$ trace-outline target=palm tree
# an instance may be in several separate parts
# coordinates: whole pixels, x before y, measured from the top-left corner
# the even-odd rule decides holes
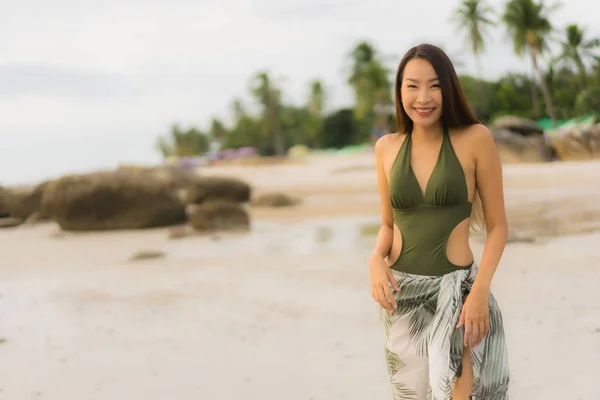
[[[471,51],[475,58],[477,74],[479,79],[482,79],[482,70],[479,55],[485,51],[485,42],[484,37],[489,37],[489,33],[488,29],[494,25],[492,17],[494,12],[491,6],[487,5],[485,0],[462,0],[459,6],[455,9],[454,14],[452,19],[459,30],[465,32],[465,38]]]
[[[348,84],[353,88],[356,102],[355,109],[357,118],[363,119],[374,111],[378,114],[376,118],[379,124],[385,123],[387,114],[391,101],[391,83],[389,75],[390,71],[385,67],[376,50],[370,43],[362,41],[351,52],[349,56],[352,64],[352,70],[348,79]]]
[[[255,75],[251,89],[252,94],[254,95],[263,107],[265,133],[273,138],[274,152],[279,156],[283,156],[285,152],[283,140],[283,135],[280,126],[278,113],[280,106],[281,92],[269,75],[267,71],[261,71]]]
[[[598,58],[596,51],[600,48],[600,38],[587,38],[585,28],[580,27],[576,24],[569,24],[565,29],[565,37],[561,43],[562,47],[562,51],[557,60],[566,63],[574,63],[579,73],[582,86],[582,88],[586,88],[588,81],[586,68],[585,64],[590,61]]]
[[[310,82],[309,110],[309,114],[319,116],[322,114],[325,102],[326,101],[324,85],[321,80],[314,80]]]
[[[310,88],[307,108],[308,112],[308,117],[305,121],[305,128],[308,134],[308,140],[314,147],[318,142],[318,136],[323,124],[323,115],[326,99],[325,89],[321,80],[314,80],[310,82],[309,87]]]
[[[508,0],[502,17],[503,21],[506,25],[507,31],[512,40],[515,54],[522,56],[527,52],[530,56],[535,76],[539,82],[540,88],[544,98],[547,114],[555,125],[556,121],[552,101],[547,85],[541,74],[539,63],[539,59],[542,54],[548,50],[548,42],[553,29],[549,16],[559,5],[548,6],[541,0],[537,2],[533,0]]]

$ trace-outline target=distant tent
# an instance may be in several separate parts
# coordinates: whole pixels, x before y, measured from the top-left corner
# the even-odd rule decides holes
[[[547,138],[560,136],[565,133],[568,129],[575,127],[583,128],[592,125],[596,122],[596,117],[592,114],[588,115],[581,116],[571,119],[567,120],[557,121],[557,125],[558,126],[554,127],[551,120],[547,118],[537,121],[538,125],[544,130],[544,134]]]

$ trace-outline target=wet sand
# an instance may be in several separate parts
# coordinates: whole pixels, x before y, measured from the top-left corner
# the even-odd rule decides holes
[[[282,210],[252,209],[253,229],[249,234],[226,234],[170,240],[166,229],[137,232],[117,232],[57,235],[57,226],[50,224],[0,231],[3,256],[0,266],[0,337],[6,340],[0,347],[0,399],[98,400],[295,399],[390,399],[391,393],[383,357],[377,306],[370,297],[366,261],[374,240],[369,229],[377,220],[378,203],[369,154],[318,159],[307,166],[257,167],[253,168],[219,167],[209,173],[236,175],[249,179],[259,191],[282,190],[304,198],[302,206]],[[537,240],[532,243],[509,243],[492,288],[504,312],[513,382],[512,399],[596,399],[600,388],[600,268],[600,231],[593,232],[598,214],[593,206],[600,198],[600,162],[505,166],[507,206],[519,231]],[[165,251],[165,258],[131,261],[131,254],[144,249]],[[473,237],[473,249],[478,257],[484,245],[480,237]]]

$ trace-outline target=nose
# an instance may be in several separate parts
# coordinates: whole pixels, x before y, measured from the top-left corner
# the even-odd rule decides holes
[[[427,87],[424,87],[420,89],[417,96],[417,103],[422,104],[426,104],[428,103],[430,99],[430,95],[429,90]]]

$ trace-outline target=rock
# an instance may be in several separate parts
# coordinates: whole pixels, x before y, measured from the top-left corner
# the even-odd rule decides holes
[[[23,220],[18,218],[8,217],[4,217],[0,218],[0,229],[3,228],[10,228],[18,226],[22,224]]]
[[[162,251],[158,250],[139,250],[133,254],[130,258],[129,260],[131,261],[144,260],[162,258],[166,257],[166,253]]]
[[[2,187],[0,187],[0,218],[10,217],[10,205],[12,202],[12,193],[8,190]]]
[[[43,220],[48,218],[39,212],[42,194],[49,182],[47,181],[34,186],[18,187],[0,189],[0,216],[8,216],[21,219],[27,219],[37,212],[37,220]]]
[[[510,230],[508,235],[507,242],[508,243],[533,243],[537,242],[535,237],[530,235],[526,235],[520,232],[512,230]]]
[[[174,166],[164,166],[150,167],[130,165],[120,165],[115,172],[128,174],[134,177],[145,178],[169,187],[174,190],[186,189],[195,182],[198,177],[198,175],[192,171]]]
[[[186,226],[177,226],[168,230],[168,234],[167,235],[168,239],[179,239],[188,237],[195,233],[190,227]]]
[[[200,204],[208,201],[217,200],[244,203],[250,201],[251,195],[251,188],[249,184],[236,178],[211,176],[198,177],[192,185],[188,188],[184,198],[186,203],[191,204]]]
[[[545,140],[541,135],[529,136],[524,136],[505,129],[492,128],[491,131],[498,148],[501,160],[504,163],[533,162],[545,162],[553,160],[554,156],[553,149],[547,145]]]
[[[300,203],[299,199],[294,198],[288,195],[283,193],[274,192],[272,193],[265,193],[258,196],[252,199],[251,204],[252,206],[261,207],[283,207],[296,205]]]
[[[193,205],[188,208],[188,213],[190,224],[196,231],[208,232],[217,231],[246,230],[250,229],[250,219],[248,214],[242,205],[238,203],[230,201],[209,201],[202,204]]]
[[[553,145],[556,150],[557,155],[560,160],[569,161],[579,160],[600,159],[600,124],[596,124],[586,128],[581,128],[577,127],[569,128],[563,132],[558,136],[551,139]]]
[[[498,129],[504,129],[518,133],[522,135],[539,135],[543,134],[543,130],[535,121],[515,116],[506,115],[496,118],[493,123],[492,127]]]
[[[65,176],[50,183],[43,193],[41,204],[41,212],[52,217],[64,231],[139,229],[168,226],[184,223],[186,220],[185,205],[179,200],[169,184],[146,176],[114,171],[112,172],[98,172],[89,174]]]

